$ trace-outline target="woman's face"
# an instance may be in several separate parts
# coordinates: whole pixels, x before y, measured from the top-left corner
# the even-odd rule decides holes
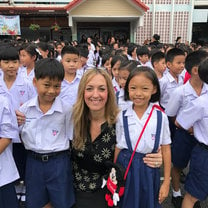
[[[99,111],[103,113],[105,112],[105,106],[107,101],[108,95],[108,91],[107,84],[105,78],[100,74],[96,74],[86,85],[84,95],[84,99],[86,104],[92,113],[94,111]]]

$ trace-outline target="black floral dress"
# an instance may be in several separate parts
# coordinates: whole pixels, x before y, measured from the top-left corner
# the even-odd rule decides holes
[[[74,178],[74,185],[76,192],[84,194],[85,193],[93,193],[101,191],[102,180],[103,176],[107,173],[107,168],[105,164],[106,161],[113,161],[116,141],[115,129],[115,125],[110,126],[106,123],[101,125],[101,134],[92,142],[91,138],[89,133],[85,144],[81,150],[72,149],[72,159]],[[104,200],[104,195],[103,198]]]

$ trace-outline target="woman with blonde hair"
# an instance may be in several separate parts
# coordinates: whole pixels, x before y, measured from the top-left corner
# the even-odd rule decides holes
[[[74,106],[73,111],[74,135],[72,146],[72,159],[74,171],[74,181],[76,197],[76,208],[88,208],[86,207],[94,208],[102,208],[106,207],[105,198],[105,193],[101,188],[102,182],[102,178],[106,173],[105,161],[113,161],[116,140],[115,127],[118,111],[115,95],[111,80],[107,72],[102,69],[90,69],[85,73],[80,82],[77,101]]]

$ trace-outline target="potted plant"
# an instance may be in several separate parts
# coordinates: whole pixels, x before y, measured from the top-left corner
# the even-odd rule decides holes
[[[51,29],[55,31],[59,31],[61,28],[56,22],[52,27],[51,25]]]
[[[41,27],[37,24],[30,24],[29,29],[33,30],[34,31],[41,29],[39,28]]]

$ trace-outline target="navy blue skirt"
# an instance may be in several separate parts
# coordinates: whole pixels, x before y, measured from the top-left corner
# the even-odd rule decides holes
[[[121,200],[119,204],[119,208],[161,208],[161,206],[158,199],[159,195],[160,183],[160,169],[158,168],[153,168],[149,167],[143,162],[143,158],[146,154],[136,153],[135,154],[133,160],[126,179],[124,195]],[[122,149],[120,153],[117,160],[117,163],[119,163],[125,168],[127,168],[132,152],[126,149]]]

